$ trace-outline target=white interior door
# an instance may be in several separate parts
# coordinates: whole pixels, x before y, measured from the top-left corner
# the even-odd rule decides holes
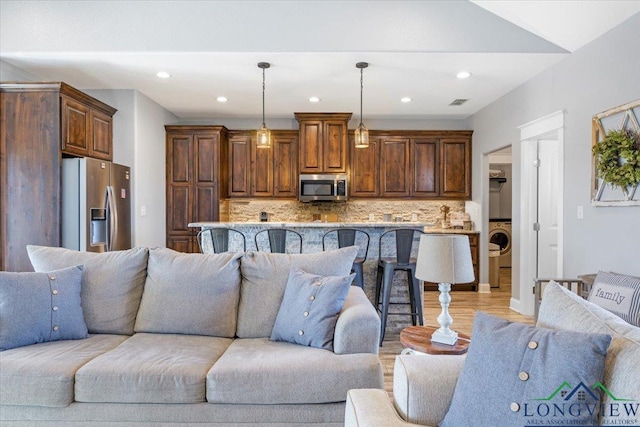
[[[538,214],[538,221],[539,227],[537,242],[537,276],[547,278],[559,278],[561,275],[558,269],[558,261],[559,209],[558,190],[562,184],[559,180],[558,143],[554,140],[537,140],[538,160],[537,188]]]
[[[519,249],[518,281],[519,295],[512,294],[511,308],[525,315],[532,315],[534,310],[533,283],[536,278],[561,278],[563,274],[563,174],[564,112],[558,111],[518,127],[521,133],[521,150],[520,163],[521,171],[520,194],[520,217],[515,219],[518,225]]]

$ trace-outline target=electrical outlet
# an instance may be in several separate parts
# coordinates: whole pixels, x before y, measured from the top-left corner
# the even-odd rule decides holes
[[[146,210],[146,206],[141,206],[140,211],[140,215],[142,216],[146,216],[147,212]]]
[[[583,219],[584,217],[584,213],[583,206],[581,205],[579,206],[577,206],[577,219]]]

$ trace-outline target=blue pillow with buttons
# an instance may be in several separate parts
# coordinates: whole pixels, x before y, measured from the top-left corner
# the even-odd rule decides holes
[[[333,342],[335,326],[340,312],[343,306],[355,274],[351,274],[347,276],[322,276],[308,273],[298,268],[293,267],[290,271],[284,294],[270,338],[273,341],[283,341],[333,351]]]
[[[546,329],[509,321],[477,311],[474,321],[471,342],[464,366],[456,385],[451,405],[440,427],[489,426],[562,425],[598,425],[601,395],[606,388],[602,383],[605,357],[612,337],[608,335]]]
[[[0,351],[43,342],[62,340],[83,339],[89,335],[83,315],[80,296],[82,273],[82,266],[75,266],[46,273],[34,273],[0,272]]]

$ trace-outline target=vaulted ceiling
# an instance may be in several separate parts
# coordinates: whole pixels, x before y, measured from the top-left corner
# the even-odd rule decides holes
[[[340,111],[360,113],[360,72],[354,65],[362,60],[371,64],[364,71],[363,116],[373,118],[464,119],[640,11],[640,1],[506,1],[312,1],[1,1],[0,6],[0,59],[46,80],[64,81],[81,89],[136,89],[184,120],[255,117],[262,115],[262,71],[256,66],[261,60],[272,64],[266,72],[266,118],[292,118],[295,111]],[[462,80],[455,77],[459,71],[470,71],[471,77]],[[172,77],[163,80],[155,76],[158,71],[167,71]],[[469,99],[460,106],[449,106],[454,99]],[[229,99],[224,103],[215,101],[220,95]],[[312,95],[321,99],[316,103],[308,102]],[[401,103],[401,97],[411,97],[411,102]]]

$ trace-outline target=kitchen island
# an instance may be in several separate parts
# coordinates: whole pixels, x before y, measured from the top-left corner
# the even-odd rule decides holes
[[[368,233],[370,237],[369,249],[363,266],[364,280],[364,289],[372,304],[374,300],[378,257],[382,248],[383,254],[395,253],[395,249],[386,245],[394,246],[393,239],[386,239],[380,248],[380,237],[384,232],[397,228],[409,228],[431,233],[465,234],[476,237],[472,242],[472,258],[473,256],[473,241],[477,242],[477,232],[453,229],[430,228],[431,224],[422,222],[279,222],[200,222],[190,223],[188,227],[204,229],[224,227],[234,229],[243,233],[246,238],[247,251],[256,251],[255,236],[260,231],[272,228],[288,228],[301,234],[303,238],[302,253],[322,252],[322,237],[327,231],[340,228],[353,228],[362,230]],[[394,312],[409,312],[408,299],[408,289],[405,274],[398,271],[395,275],[392,296],[392,302],[407,303],[394,307]],[[410,325],[410,315],[390,316],[387,326],[387,333],[398,333],[404,327]],[[334,238],[326,242],[326,249],[337,248],[337,243]],[[415,236],[412,256],[417,256],[419,235]],[[230,241],[230,250],[242,250],[241,246],[236,242]],[[205,251],[212,252],[210,245]],[[437,293],[430,293],[437,298]],[[474,265],[478,262],[474,258]]]

